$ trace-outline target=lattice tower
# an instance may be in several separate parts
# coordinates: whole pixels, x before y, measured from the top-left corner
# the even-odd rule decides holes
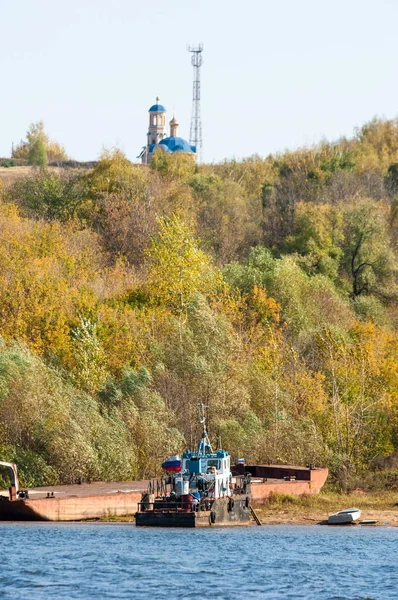
[[[200,68],[203,62],[202,56],[203,44],[200,44],[196,46],[188,46],[188,50],[192,55],[191,60],[193,67],[193,90],[192,111],[190,129],[190,144],[196,146],[197,161],[201,163],[203,151],[202,131],[201,112],[200,102],[201,96]]]

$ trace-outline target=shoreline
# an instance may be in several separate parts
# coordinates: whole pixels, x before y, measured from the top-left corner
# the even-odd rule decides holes
[[[262,525],[327,525],[328,514],[324,512],[307,512],[299,513],[281,510],[264,510],[254,507],[261,521]],[[372,510],[361,511],[361,517],[360,521],[365,520],[376,520],[375,524],[363,525],[367,527],[374,526],[378,527],[383,526],[398,527],[398,511],[388,510],[384,511]]]
[[[328,514],[323,511],[314,511],[292,512],[288,510],[270,509],[265,510],[258,506],[254,505],[254,508],[260,520],[262,525],[268,526],[289,525],[327,525]],[[375,510],[363,510],[361,516],[361,520],[377,520],[376,524],[362,525],[368,527],[379,527],[381,526],[398,527],[398,509],[396,510],[385,510],[381,511]],[[114,518],[110,517],[101,519],[99,522],[108,523],[135,523],[135,518],[132,516]],[[335,525],[332,527],[346,527],[346,525]],[[359,523],[353,525],[360,525]],[[253,526],[255,525],[253,520]]]
[[[307,526],[328,526],[327,515],[323,512],[292,513],[288,511],[272,510],[263,510],[255,508],[256,512],[260,519],[262,526],[282,526],[286,525]],[[87,524],[108,525],[112,524],[117,525],[130,524],[135,526],[135,519],[133,515],[127,515],[116,517],[105,517],[98,519],[90,519],[78,521],[16,521],[8,520],[0,521],[0,525],[43,525],[47,526],[58,525],[66,526],[71,525],[82,525]],[[337,525],[329,526],[333,528],[338,527],[356,526],[371,527],[398,527],[398,511],[385,511],[370,510],[362,512],[360,521],[347,525]],[[377,523],[369,524],[361,524],[361,520],[375,520]],[[256,523],[253,520],[250,526],[256,527]]]
[[[308,496],[294,497],[283,495],[276,495],[267,501],[259,503],[254,502],[253,507],[262,523],[268,525],[288,524],[307,525],[320,525],[327,524],[328,516],[349,507],[357,507],[361,512],[361,517],[359,521],[368,520],[375,520],[376,524],[364,526],[389,526],[398,527],[398,494],[390,491],[375,493],[360,493],[342,494],[325,492],[315,496]]]
[[[345,493],[329,490],[322,491],[318,494],[295,497],[284,494],[274,494],[263,502],[253,502],[253,507],[262,523],[268,525],[288,524],[307,525],[319,525],[327,524],[327,520],[330,515],[350,507],[355,507],[361,511],[361,517],[359,521],[368,520],[375,520],[376,524],[363,526],[387,526],[398,527],[398,491],[393,489],[374,491],[366,491],[358,488],[350,493]]]
[[[284,505],[273,505],[269,502],[259,503],[254,502],[252,505],[262,525],[312,525],[327,525],[327,520],[329,515],[350,506],[357,506],[361,511],[361,520],[376,520],[375,524],[362,525],[368,527],[398,527],[398,505],[395,507],[395,497],[379,495],[372,497],[371,493],[360,497],[353,495],[321,495],[315,496],[305,496],[293,498],[286,496],[282,496],[277,499],[288,504]],[[115,522],[134,523],[135,518],[131,515],[123,517],[106,517],[100,520],[107,523]],[[383,503],[383,506],[377,507],[371,504]],[[360,521],[353,525],[361,525]],[[339,525],[344,527],[347,525]]]
[[[326,524],[329,515],[350,507],[357,507],[361,512],[361,520],[375,520],[376,524],[363,526],[381,526],[398,527],[398,490],[394,489],[374,491],[368,491],[357,489],[349,493],[340,493],[336,491],[326,490],[318,494],[304,494],[299,496],[290,494],[276,493],[271,494],[265,501],[259,501],[252,497],[252,505],[263,525],[319,525]],[[143,482],[128,482],[120,484],[99,482],[94,484],[86,484],[79,486],[62,486],[62,493],[80,494],[80,501],[90,500],[92,488],[96,488],[96,494],[105,494],[104,498],[108,498],[109,492],[126,492],[115,496],[126,500],[127,496],[140,497]],[[127,511],[123,514],[119,509],[119,514],[114,516],[95,517],[94,515],[86,520],[73,519],[63,522],[135,523],[133,506],[122,506]],[[45,498],[41,501],[46,503],[45,493],[49,488],[38,488],[31,493]],[[59,491],[57,487],[51,489]],[[53,522],[62,522],[57,519]]]

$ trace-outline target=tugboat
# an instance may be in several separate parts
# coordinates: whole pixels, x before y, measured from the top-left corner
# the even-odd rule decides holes
[[[135,515],[137,526],[182,527],[234,526],[249,525],[252,510],[250,502],[250,474],[232,476],[230,465],[230,456],[227,451],[220,449],[213,452],[206,428],[205,405],[200,405],[200,422],[204,428],[196,451],[187,450],[181,457],[179,455],[171,457],[161,465],[167,476],[158,481],[150,481],[147,492],[143,494],[138,506],[138,511]]]

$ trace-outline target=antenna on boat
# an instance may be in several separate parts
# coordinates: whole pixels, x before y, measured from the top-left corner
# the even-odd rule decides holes
[[[203,427],[203,430],[200,442],[199,441],[198,450],[203,454],[205,454],[207,450],[213,452],[206,428],[206,417],[205,410],[207,407],[202,403],[198,404],[199,416],[199,420]]]

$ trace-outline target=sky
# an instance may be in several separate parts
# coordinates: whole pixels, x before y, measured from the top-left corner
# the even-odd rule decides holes
[[[180,135],[188,140],[192,102],[192,68],[186,44],[203,43],[202,88],[203,159],[208,163],[258,154],[262,156],[319,142],[323,137],[331,140],[353,135],[354,129],[375,117],[394,118],[398,115],[398,0],[245,0],[69,0],[65,2],[51,0],[0,0],[0,157],[10,156],[11,145],[24,138],[30,123],[42,120],[50,137],[62,143],[71,157],[80,161],[97,160],[104,148],[120,147],[133,162],[146,142],[149,108],[158,94],[171,120],[174,108],[180,124]]]

